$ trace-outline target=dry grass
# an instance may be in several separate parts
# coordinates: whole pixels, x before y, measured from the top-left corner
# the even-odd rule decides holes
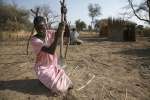
[[[66,62],[67,66],[64,70],[67,72],[74,84],[74,88],[71,94],[67,96],[67,100],[148,100],[150,97],[149,76],[148,78],[149,67],[143,67],[142,63],[148,65],[150,60],[149,50],[150,44],[148,39],[143,37],[139,37],[137,42],[117,42],[105,41],[102,39],[91,41],[97,34],[81,33],[81,35],[85,42],[83,45],[73,45],[69,46]],[[35,59],[34,55],[32,54],[29,56],[25,55],[26,50],[25,41],[19,42],[19,44],[15,41],[7,44],[10,45],[5,45],[7,41],[1,42],[0,57],[0,100],[62,100],[62,97],[53,97],[49,96],[49,90],[40,84],[39,83],[34,72],[33,67]],[[143,68],[142,73],[140,68]],[[141,75],[147,76],[146,78]],[[93,75],[95,76],[93,79]],[[31,54],[31,47],[30,52]],[[85,86],[82,88],[80,87]]]
[[[20,31],[18,32],[1,32],[0,35],[0,40],[6,41],[11,40],[25,40],[28,36],[29,38],[30,32]]]

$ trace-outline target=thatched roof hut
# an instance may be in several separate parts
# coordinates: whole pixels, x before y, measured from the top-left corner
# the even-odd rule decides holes
[[[133,41],[131,40],[135,41],[135,28],[136,24],[132,22],[128,21],[125,21],[120,19],[108,18],[109,19],[104,19],[100,21],[100,32],[99,36],[102,37],[100,36],[105,36],[109,38],[110,40],[115,41],[131,41],[129,40]]]

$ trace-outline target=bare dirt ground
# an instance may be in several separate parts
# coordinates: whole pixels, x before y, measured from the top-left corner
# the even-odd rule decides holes
[[[96,38],[94,35],[90,36],[83,34],[82,39],[86,42],[82,45],[73,45],[69,46],[66,62],[67,66],[65,69],[70,77],[74,84],[74,88],[71,94],[67,96],[66,100],[150,100],[150,38],[146,37],[137,37],[137,42],[115,42],[109,41],[105,38]],[[33,69],[35,59],[31,49],[29,50],[31,54],[30,57],[26,55],[26,41],[4,41],[0,43],[0,100],[60,100],[64,99],[61,96],[57,97],[53,97],[49,95],[49,90],[42,85],[37,79],[35,73]],[[86,85],[84,88],[79,88],[85,85]],[[92,78],[91,82],[89,80]],[[85,83],[89,83],[88,85]]]

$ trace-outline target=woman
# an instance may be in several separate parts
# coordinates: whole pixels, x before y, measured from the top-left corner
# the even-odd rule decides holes
[[[48,88],[50,89],[52,93],[60,94],[64,94],[67,93],[68,90],[72,88],[72,83],[71,81],[65,73],[63,69],[62,70],[58,64],[57,57],[57,56],[55,52],[56,50],[58,39],[59,38],[60,38],[61,33],[64,29],[65,28],[63,23],[60,23],[58,28],[57,32],[55,32],[52,30],[46,30],[46,25],[44,17],[38,16],[34,18],[34,26],[37,32],[38,33],[31,38],[31,43],[34,51],[36,55],[36,63],[34,67],[39,80]]]

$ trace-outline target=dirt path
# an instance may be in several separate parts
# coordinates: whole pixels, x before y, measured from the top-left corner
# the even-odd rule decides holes
[[[89,38],[84,38],[85,44],[78,46],[70,46],[69,49],[67,58],[66,62],[67,66],[65,69],[67,73],[68,73],[74,84],[74,90],[72,91],[72,95],[68,95],[68,100],[149,100],[150,96],[150,85],[149,87],[150,81],[150,42],[147,38],[140,37],[137,42],[130,43],[128,42],[115,42],[107,41],[107,39]],[[0,100],[62,100],[62,97],[53,97],[49,96],[49,91],[37,80],[32,66],[34,65],[34,55],[26,56],[25,53],[26,45],[23,41],[18,43],[13,41],[8,43],[4,42],[0,42],[0,46],[1,47],[0,52]],[[93,80],[84,88],[79,90],[79,88],[87,83],[93,76]]]

